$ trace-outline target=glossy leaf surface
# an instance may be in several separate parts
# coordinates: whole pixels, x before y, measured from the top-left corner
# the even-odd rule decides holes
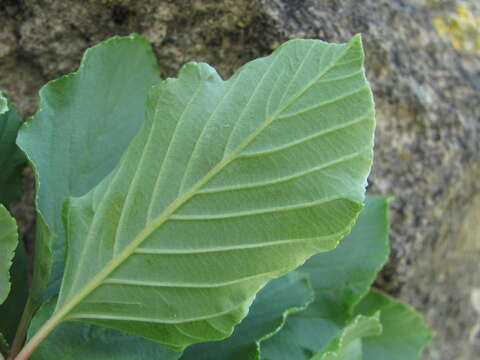
[[[261,350],[262,358],[273,360],[294,359],[298,360],[309,359],[320,351],[341,333],[342,329],[350,322],[354,307],[368,291],[375,278],[376,274],[387,260],[389,251],[388,238],[389,227],[388,216],[388,198],[382,197],[367,197],[366,205],[352,231],[346,238],[342,240],[336,249],[328,253],[316,255],[298,270],[308,273],[315,292],[315,301],[304,311],[289,317],[284,326],[276,335],[261,343]]]
[[[144,120],[146,95],[151,85],[159,81],[159,75],[154,55],[146,39],[136,35],[122,38],[112,38],[86,51],[78,72],[60,78],[49,83],[41,89],[39,111],[21,128],[18,143],[33,164],[37,179],[37,205],[38,215],[37,248],[42,255],[36,257],[36,266],[40,269],[35,273],[34,294],[38,303],[43,296],[43,289],[48,283],[49,288],[44,299],[57,292],[63,274],[65,253],[65,239],[61,213],[62,204],[68,197],[83,195],[95,186],[113,169],[132,138],[137,132]]]
[[[256,293],[270,280],[288,272],[316,253],[332,249],[349,230],[362,206],[367,175],[371,167],[374,123],[374,111],[371,91],[363,70],[363,53],[359,36],[347,44],[335,45],[316,40],[298,40],[287,42],[272,55],[249,63],[226,82],[209,65],[192,63],[185,66],[177,79],[169,79],[154,87],[149,96],[146,123],[132,142],[116,169],[92,191],[80,198],[72,199],[66,211],[69,251],[65,274],[56,311],[46,328],[66,320],[77,320],[121,330],[156,341],[178,350],[194,343],[226,338],[245,315]]]

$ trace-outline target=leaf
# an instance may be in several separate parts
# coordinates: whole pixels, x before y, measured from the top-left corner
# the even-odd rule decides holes
[[[12,265],[12,260],[15,254],[15,250],[18,244],[18,231],[16,222],[5,207],[0,203],[0,305],[2,305],[7,298],[9,294],[11,286],[10,281],[10,269]],[[4,334],[6,334],[4,327],[5,318],[1,317],[0,320],[0,345],[0,357],[8,352],[8,343]],[[0,102],[0,110],[2,106]]]
[[[309,274],[315,293],[315,302],[304,311],[290,316],[281,331],[271,338],[261,343],[261,350],[262,358],[279,360],[286,359],[293,359],[298,360],[309,359],[317,353],[341,332],[342,328],[349,322],[355,305],[368,291],[375,278],[376,274],[387,260],[389,252],[388,235],[389,230],[388,213],[388,207],[389,199],[385,197],[374,197],[368,196],[365,207],[351,232],[339,245],[334,251],[317,255],[309,260],[299,271],[304,271]]]
[[[352,322],[342,330],[341,334],[335,339],[323,350],[318,354],[311,359],[313,360],[370,360],[370,358],[363,356],[363,341],[369,337],[381,335],[382,327],[379,319],[379,315],[377,312],[374,316],[368,317],[360,315],[356,316]]]
[[[249,63],[226,82],[208,65],[192,63],[183,68],[178,79],[170,79],[153,88],[148,103],[147,120],[112,174],[87,195],[71,200],[65,210],[69,249],[64,279],[55,313],[38,335],[36,342],[61,321],[74,320],[112,328],[148,338],[178,350],[194,343],[225,338],[244,317],[256,293],[269,281],[294,269],[315,253],[332,249],[349,230],[362,206],[367,175],[371,167],[374,123],[374,110],[371,91],[363,71],[363,53],[359,36],[347,44],[332,45],[316,40],[297,40],[286,43],[271,56]]]
[[[3,304],[10,291],[10,269],[14,255],[18,242],[18,232],[16,222],[10,215],[8,211],[4,206],[0,204],[0,304]]]
[[[49,360],[53,359],[72,360],[130,360],[133,358],[137,360],[150,360],[154,359],[165,360],[176,360],[180,358],[181,354],[170,350],[158,344],[142,338],[135,337],[121,332],[92,325],[74,322],[69,322],[61,325],[44,341],[32,356],[30,360]],[[31,337],[51,315],[55,306],[56,298],[52,298],[41,307],[29,330],[29,337]]]
[[[307,277],[303,274],[294,271],[280,278],[271,281],[260,291],[252,305],[247,317],[236,327],[232,336],[222,341],[199,344],[187,348],[180,360],[210,360],[214,359],[235,360],[256,360],[258,355],[258,341],[271,335],[280,329],[288,315],[293,312],[303,310],[314,298]]]
[[[371,291],[356,308],[356,313],[360,314],[369,315],[380,310],[380,320],[383,328],[383,332],[380,336],[363,339],[363,359],[374,360],[382,360],[386,359],[397,360],[410,360],[421,359],[421,354],[423,350],[431,340],[433,335],[419,314],[412,308],[376,291]]]
[[[25,163],[25,158],[23,154],[18,148],[15,142],[17,136],[17,132],[21,123],[21,117],[11,102],[10,102],[0,90],[0,181],[0,202],[8,206],[13,201],[20,197],[22,190],[22,186],[21,171]]]
[[[14,336],[27,300],[28,294],[27,261],[26,254],[22,242],[20,241],[16,249],[12,267],[11,267],[10,272],[12,287],[10,292],[5,302],[0,305],[0,333],[3,333],[8,342],[12,343]]]
[[[65,252],[65,238],[61,215],[62,204],[67,197],[83,195],[95,186],[114,168],[122,154],[144,120],[146,95],[151,85],[160,81],[155,57],[146,39],[136,34],[126,37],[115,37],[87,50],[78,71],[50,82],[40,90],[40,110],[20,130],[18,144],[25,152],[35,168],[37,180],[37,208],[39,213],[38,246],[42,255],[36,257],[36,263],[42,269],[36,270],[33,293],[38,303],[57,293],[63,273]],[[44,297],[43,291],[48,282],[49,288]]]

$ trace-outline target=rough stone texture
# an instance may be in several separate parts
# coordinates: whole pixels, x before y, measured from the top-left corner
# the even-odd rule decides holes
[[[449,42],[440,38],[433,25],[433,18],[451,12],[461,1],[429,0],[300,0],[154,1],[105,0],[101,1],[45,0],[0,0],[0,87],[4,88],[26,115],[34,111],[39,87],[48,80],[75,69],[87,47],[113,35],[137,32],[147,35],[153,43],[164,76],[173,76],[182,64],[189,60],[206,61],[216,66],[225,77],[246,61],[267,54],[284,40],[296,37],[310,37],[333,41],[344,41],[357,32],[363,32],[367,58],[367,70],[376,95],[378,124],[375,167],[370,180],[370,190],[375,193],[394,195],[392,220],[394,249],[391,260],[377,281],[379,287],[407,301],[423,313],[439,335],[424,357],[430,360],[470,360],[479,357],[480,326],[475,303],[480,285],[480,183],[477,179],[480,175],[480,56],[456,52]],[[32,197],[30,191],[19,206],[24,213]],[[464,2],[477,12],[478,4]]]

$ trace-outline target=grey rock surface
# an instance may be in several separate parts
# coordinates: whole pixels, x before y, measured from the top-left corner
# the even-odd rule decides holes
[[[183,63],[192,60],[210,62],[225,78],[247,60],[265,55],[286,39],[298,37],[318,38],[341,43],[356,33],[363,33],[367,59],[367,69],[376,97],[377,108],[376,161],[370,180],[370,191],[379,194],[392,194],[396,197],[392,204],[393,248],[392,259],[377,280],[377,286],[405,300],[422,312],[438,336],[424,356],[429,360],[471,360],[479,358],[479,315],[475,309],[480,283],[480,88],[480,55],[457,51],[448,40],[441,38],[434,26],[434,18],[454,9],[459,1],[425,0],[225,0],[136,1],[124,0],[79,1],[69,0],[0,0],[0,84],[27,116],[36,109],[38,88],[49,80],[76,69],[86,48],[110,36],[139,32],[149,37],[158,56],[164,76],[173,76]],[[20,206],[23,210],[32,197],[30,192]],[[479,11],[471,1],[472,11]]]

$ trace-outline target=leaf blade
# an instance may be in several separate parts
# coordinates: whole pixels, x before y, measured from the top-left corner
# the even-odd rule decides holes
[[[364,359],[378,360],[385,359],[385,356],[393,360],[420,359],[422,352],[434,336],[433,332],[429,329],[422,318],[414,309],[407,305],[397,301],[372,289],[369,293],[356,308],[356,313],[367,314],[380,311],[380,320],[382,324],[383,333],[379,336],[364,339],[363,344],[363,349]]]
[[[37,202],[38,216],[42,222],[38,229],[38,247],[43,254],[38,263],[42,270],[37,272],[34,281],[34,300],[39,303],[57,293],[63,272],[65,251],[65,237],[61,216],[62,203],[70,196],[80,196],[87,192],[112,170],[126,147],[144,120],[144,103],[149,87],[160,80],[154,55],[146,39],[135,34],[125,37],[114,37],[87,50],[78,71],[50,82],[40,90],[40,110],[21,128],[17,142],[26,154],[35,170],[37,181]]]
[[[382,327],[379,318],[379,313],[377,313],[370,317],[359,315],[354,318],[342,331],[341,334],[319,353],[314,356],[311,360],[356,360],[371,359],[368,357],[363,357],[363,344],[364,338],[372,337],[380,335],[382,331]]]
[[[374,120],[372,95],[362,69],[363,54],[359,37],[347,44],[331,45],[318,41],[295,41],[288,43],[273,55],[248,64],[228,81],[221,80],[214,70],[204,64],[190,64],[184,67],[178,78],[165,81],[153,89],[150,96],[147,121],[114,172],[94,190],[81,198],[72,199],[66,211],[70,251],[54,321],[73,319],[127,331],[179,349],[196,342],[225,338],[244,316],[257,291],[268,281],[293,269],[315,253],[331,249],[349,229],[361,206],[366,178],[371,165]],[[360,115],[365,119],[359,126],[328,132],[313,145],[307,142],[270,154],[271,147],[299,140],[313,128],[327,129]],[[211,190],[217,187],[251,185],[250,179],[266,181],[267,185],[221,192],[221,202]],[[305,162],[282,167],[276,165],[278,159],[287,155],[292,159],[303,153]],[[329,87],[319,82],[345,73],[359,73],[347,82],[335,81]],[[354,154],[354,162],[336,164],[326,169],[320,165]],[[285,87],[270,87],[288,70]],[[350,111],[337,109],[344,99],[351,104]],[[269,154],[250,156],[252,151],[265,151]],[[289,67],[294,60],[302,64],[298,69]],[[322,173],[321,186],[311,187]],[[274,258],[268,258],[272,248],[279,254]],[[195,298],[194,306],[185,299]],[[314,218],[323,220],[315,226]],[[352,61],[343,62],[345,55]],[[208,271],[198,272],[207,265]],[[304,124],[292,124],[291,119]],[[312,54],[305,58],[300,53]]]

